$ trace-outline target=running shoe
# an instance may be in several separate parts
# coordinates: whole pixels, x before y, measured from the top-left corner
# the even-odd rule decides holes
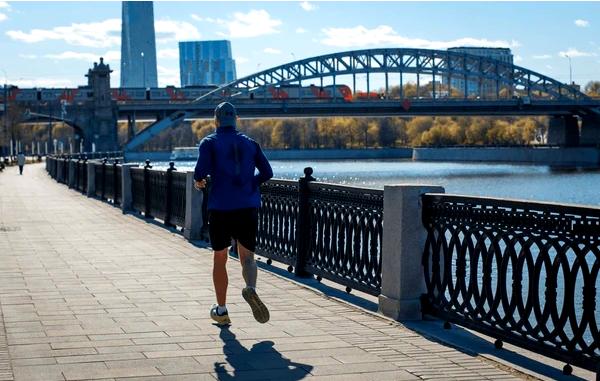
[[[261,323],[265,323],[269,321],[270,317],[269,311],[262,301],[261,301],[256,292],[253,288],[247,287],[242,290],[242,295],[252,310],[253,315],[257,322]]]
[[[219,314],[218,311],[218,307],[219,306],[215,305],[211,308],[210,312],[210,316],[217,324],[218,325],[230,325],[231,323],[230,319],[228,315],[228,311],[223,312],[225,313]]]

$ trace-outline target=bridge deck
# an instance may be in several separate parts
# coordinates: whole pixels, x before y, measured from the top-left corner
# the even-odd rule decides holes
[[[74,380],[87,379],[198,380],[261,379],[296,380],[304,378],[351,380],[357,379],[396,380],[425,379],[514,379],[524,376],[509,367],[499,367],[484,357],[443,345],[399,324],[315,291],[267,271],[259,271],[259,290],[272,312],[272,320],[264,326],[255,322],[239,291],[242,280],[238,263],[229,260],[230,274],[229,306],[233,324],[228,330],[211,325],[208,310],[214,299],[211,278],[211,256],[208,250],[190,244],[179,235],[130,215],[122,215],[119,209],[98,201],[89,199],[52,181],[40,165],[28,165],[22,177],[11,167],[0,176],[0,380]]]

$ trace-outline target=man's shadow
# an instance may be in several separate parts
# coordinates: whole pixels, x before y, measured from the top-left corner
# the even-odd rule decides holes
[[[307,376],[314,366],[293,362],[274,349],[274,341],[264,341],[254,344],[250,350],[246,348],[237,340],[235,335],[226,327],[222,327],[219,335],[224,344],[223,349],[225,356],[226,363],[220,362],[215,362],[214,369],[218,380],[235,380],[245,375],[252,375],[253,372],[264,372],[264,378],[275,379],[285,381],[289,381],[300,380]],[[227,363],[234,370],[226,369]]]

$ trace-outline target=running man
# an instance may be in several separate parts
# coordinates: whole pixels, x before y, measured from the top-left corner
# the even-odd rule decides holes
[[[228,280],[226,265],[229,247],[232,239],[236,240],[243,275],[246,285],[241,294],[251,307],[255,319],[260,323],[266,323],[270,317],[268,309],[256,294],[257,268],[254,256],[258,223],[258,209],[260,205],[259,185],[273,177],[272,169],[258,143],[236,130],[237,113],[232,103],[224,102],[216,106],[215,113],[216,132],[204,138],[199,145],[199,155],[194,174],[195,188],[200,190],[206,186],[206,177],[210,175],[212,187],[208,202],[209,218],[209,232],[212,248],[214,252],[213,279],[216,295],[217,303],[210,311],[210,317],[220,325],[230,324],[226,303]]]

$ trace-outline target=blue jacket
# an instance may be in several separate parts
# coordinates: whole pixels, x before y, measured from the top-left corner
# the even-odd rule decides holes
[[[210,175],[212,186],[208,201],[208,210],[230,210],[260,206],[260,195],[259,188],[260,184],[270,179],[273,175],[272,169],[258,143],[247,136],[239,132],[233,127],[219,127],[216,132],[202,139],[199,146],[199,156],[195,167],[194,180],[201,180]],[[258,174],[255,174],[255,169],[258,169]]]

